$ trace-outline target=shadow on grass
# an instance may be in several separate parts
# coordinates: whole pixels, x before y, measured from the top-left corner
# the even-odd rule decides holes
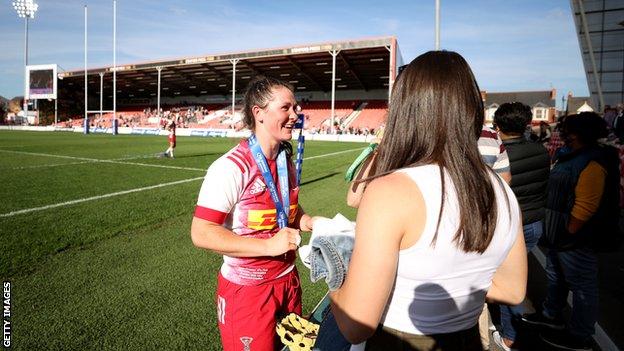
[[[330,173],[321,177],[316,178],[309,180],[305,182],[300,183],[300,186],[306,185],[320,181],[325,179],[330,178],[336,175],[340,174],[340,172],[333,172],[331,173]]]

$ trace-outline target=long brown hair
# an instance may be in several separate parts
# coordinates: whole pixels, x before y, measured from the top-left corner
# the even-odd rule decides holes
[[[375,178],[402,168],[418,165],[437,164],[440,169],[442,188],[442,204],[432,246],[436,240],[444,206],[445,187],[444,172],[449,175],[456,190],[460,213],[459,227],[454,237],[455,244],[465,252],[484,252],[491,242],[496,225],[497,213],[495,192],[489,175],[492,171],[483,161],[477,145],[484,119],[483,103],[479,88],[469,65],[458,53],[447,51],[430,51],[414,59],[401,74],[393,88],[384,137],[380,144],[373,172]]]

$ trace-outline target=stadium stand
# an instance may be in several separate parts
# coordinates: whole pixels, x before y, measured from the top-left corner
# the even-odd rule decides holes
[[[310,101],[301,103],[304,114],[306,118],[305,125],[307,129],[320,129],[324,126],[328,127],[330,124],[329,120],[331,116],[331,101]],[[354,101],[336,101],[334,108],[336,118],[338,123],[339,123],[351,113],[352,113],[357,103]]]
[[[377,129],[384,123],[387,112],[387,102],[382,100],[373,100],[364,104],[366,104],[359,114],[356,119],[351,122],[347,127],[355,129],[363,129],[367,128],[370,130]]]

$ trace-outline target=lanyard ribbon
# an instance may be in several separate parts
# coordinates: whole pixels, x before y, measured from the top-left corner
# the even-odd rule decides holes
[[[304,122],[305,118],[304,114],[300,113],[298,116],[298,118],[294,128],[299,128],[298,144],[297,149],[297,156],[295,165],[296,171],[296,185],[299,186],[301,178],[303,157],[305,144],[305,136],[302,134],[304,126]]]
[[[348,169],[345,175],[345,180],[349,182],[353,180],[356,171],[360,166],[369,156],[376,149],[377,145],[376,143],[372,143],[365,148]]]
[[[249,146],[255,161],[261,172],[276,208],[277,222],[280,229],[288,226],[289,198],[289,185],[287,164],[286,153],[284,149],[280,149],[276,163],[277,165],[278,178],[280,189],[279,195],[268,164],[256,137],[253,133],[248,140]]]
[[[297,175],[296,182],[297,186],[300,184],[302,169],[303,156],[304,152],[305,142],[305,138],[302,134],[301,131],[298,138],[297,155],[296,161],[295,168],[296,166]]]

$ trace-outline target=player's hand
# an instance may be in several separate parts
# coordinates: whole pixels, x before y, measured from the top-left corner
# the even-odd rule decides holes
[[[267,247],[266,248],[267,256],[278,256],[287,252],[291,250],[296,250],[301,242],[301,237],[298,230],[291,228],[286,227],[281,229],[271,238],[266,240]]]
[[[301,219],[300,223],[300,227],[301,231],[305,231],[310,232],[313,228],[313,224],[319,219],[324,218],[326,217],[318,216],[314,216],[304,215]]]

